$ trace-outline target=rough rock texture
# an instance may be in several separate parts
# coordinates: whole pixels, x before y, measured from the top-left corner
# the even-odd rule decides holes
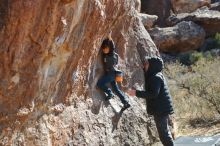
[[[210,6],[211,2],[211,0],[171,0],[173,9],[175,13],[188,13],[192,12],[201,7],[206,6]]]
[[[86,0],[39,0],[31,1],[3,0],[0,4],[0,84],[0,145],[26,145],[43,146],[78,145],[148,145],[153,143],[157,140],[154,127],[145,111],[145,107],[142,101],[135,98],[130,98],[132,107],[123,113],[119,112],[122,105],[117,97],[111,100],[110,103],[103,102],[103,96],[96,88],[96,83],[102,72],[102,67],[100,61],[100,53],[99,48],[103,39],[112,31],[112,36],[116,43],[120,57],[120,67],[125,73],[125,79],[122,85],[123,89],[134,86],[141,88],[143,78],[140,60],[146,55],[155,55],[157,51],[156,47],[143,25],[137,16],[135,9],[136,1],[130,0],[126,1],[116,0],[108,0],[104,1],[94,0],[90,1]]]
[[[172,8],[171,5],[171,0],[141,0],[141,12],[144,13],[151,15],[156,15],[158,16],[158,20],[156,24],[161,27],[165,27],[166,25],[165,20],[170,16],[170,12]]]
[[[196,23],[204,28],[206,32],[206,35],[209,36],[213,35],[217,32],[220,32],[220,12],[218,11],[216,11],[210,10],[206,7],[199,9],[196,11],[192,13],[185,13],[179,14],[175,16],[174,15],[169,17],[167,21],[170,26],[172,26],[182,21],[192,21]]]
[[[139,13],[141,10],[141,0],[135,0],[135,8]]]
[[[186,22],[184,21],[180,23],[173,27],[161,28],[155,28],[150,30],[149,32],[153,40],[157,46],[160,50],[160,51],[167,52],[175,53],[188,51],[191,50],[197,49],[203,44],[205,37],[205,32],[203,28],[192,22]]]
[[[211,4],[210,9],[211,10],[213,10],[220,11],[220,2],[216,2],[216,3]]]
[[[220,2],[220,0],[211,0],[211,3]]]
[[[159,16],[154,15],[150,15],[142,13],[139,13],[138,15],[140,18],[146,29],[152,28],[156,21],[157,21],[158,17]]]

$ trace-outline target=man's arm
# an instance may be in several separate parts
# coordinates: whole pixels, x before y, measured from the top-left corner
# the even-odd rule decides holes
[[[152,79],[148,82],[151,82],[147,84],[149,84],[149,91],[144,91],[136,90],[136,96],[140,98],[144,98],[149,99],[157,98],[160,92],[161,84],[161,78],[157,76],[156,76],[152,77]]]

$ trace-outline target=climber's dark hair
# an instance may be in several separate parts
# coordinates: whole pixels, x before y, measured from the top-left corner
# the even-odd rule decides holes
[[[109,38],[107,38],[103,40],[101,47],[101,49],[104,49],[105,47],[109,47],[110,51],[110,53],[113,53],[114,49],[115,51],[115,46],[113,40]]]

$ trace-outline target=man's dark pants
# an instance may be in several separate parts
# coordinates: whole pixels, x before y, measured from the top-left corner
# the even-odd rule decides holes
[[[169,115],[167,114],[163,115],[154,115],[154,121],[155,121],[159,136],[159,137],[161,141],[164,146],[174,146],[173,138],[172,137],[171,133],[169,129],[168,122]]]

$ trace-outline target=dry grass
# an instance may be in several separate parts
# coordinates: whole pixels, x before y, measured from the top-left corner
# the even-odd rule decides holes
[[[176,119],[178,127],[178,133],[186,135],[204,135],[204,131],[211,132],[208,134],[213,134],[220,133],[220,128],[218,128],[220,116],[220,74],[219,76],[220,70],[220,58],[218,57],[209,59],[203,58],[198,60],[194,65],[188,66],[183,65],[178,62],[166,64],[165,69],[165,73],[167,78],[171,93],[173,97]]]

